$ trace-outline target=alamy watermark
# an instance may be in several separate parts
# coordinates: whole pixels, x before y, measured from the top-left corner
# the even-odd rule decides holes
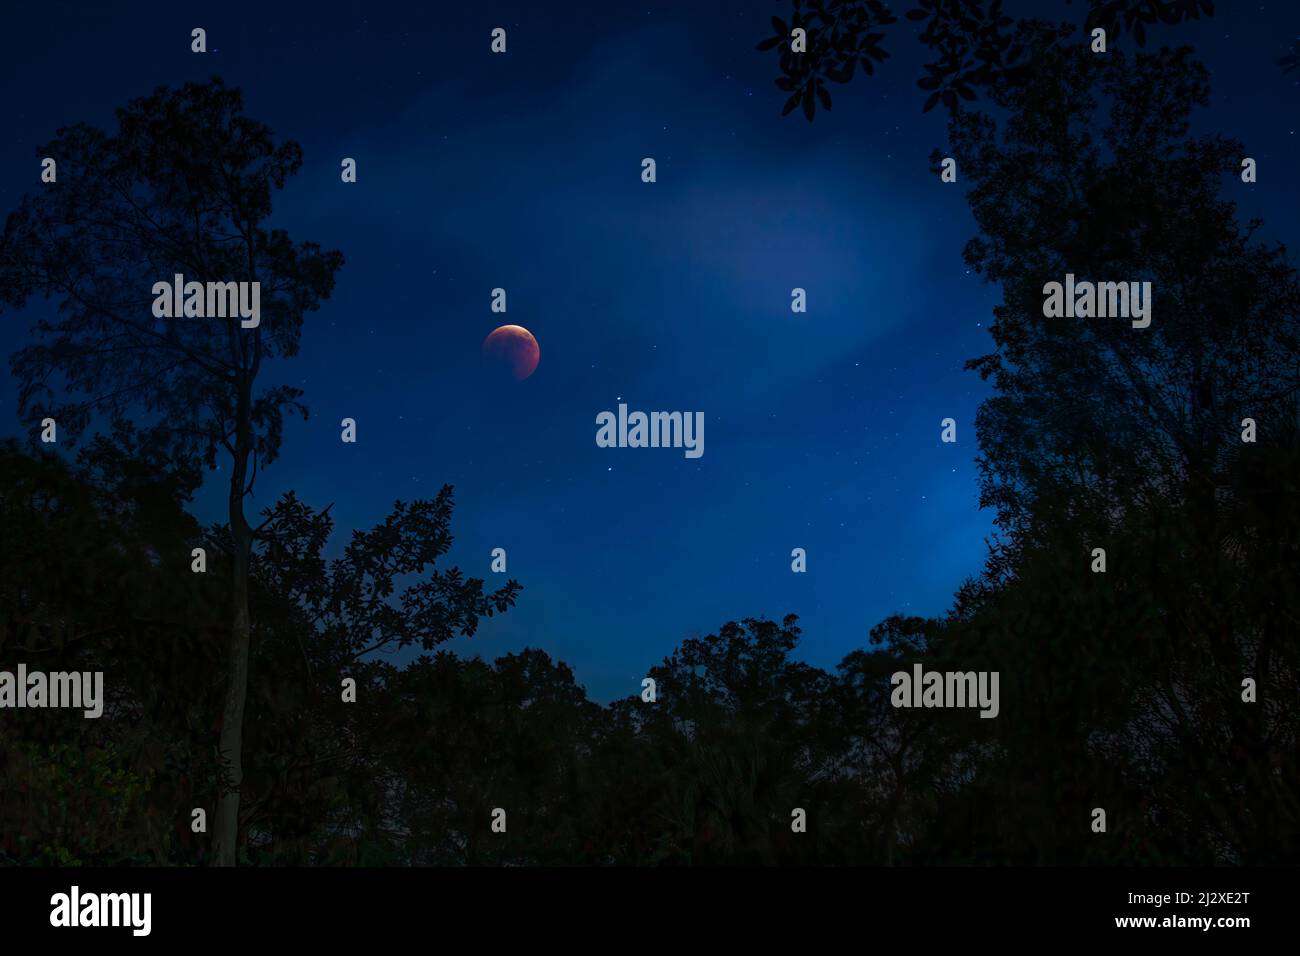
[[[57,893],[51,896],[50,925],[57,928],[74,927],[130,927],[134,936],[141,937],[151,935],[151,893],[82,893],[78,885],[72,885],[69,893]]]
[[[601,411],[596,418],[597,426],[596,443],[600,448],[619,447],[683,448],[687,459],[698,459],[704,454],[704,412],[694,412],[629,412],[626,403],[619,403],[617,416],[612,411]]]
[[[1150,325],[1152,302],[1151,282],[1076,282],[1073,273],[1067,273],[1064,284],[1054,281],[1046,283],[1043,288],[1044,297],[1043,314],[1049,318],[1107,318],[1116,317],[1132,319],[1131,327],[1143,329]]]
[[[921,664],[916,663],[911,674],[904,670],[891,674],[891,684],[894,688],[890,702],[895,708],[932,707],[955,708],[980,707],[980,718],[996,718],[999,712],[999,672],[952,672],[924,671]]]
[[[82,709],[84,718],[99,718],[103,712],[103,672],[54,672],[28,671],[26,664],[19,663],[15,672],[0,669],[0,709],[51,708],[65,708]]]
[[[256,328],[260,323],[260,282],[185,282],[183,274],[176,273],[172,283],[157,281],[151,289],[155,297],[152,314],[158,318],[199,317],[241,318],[241,328]]]

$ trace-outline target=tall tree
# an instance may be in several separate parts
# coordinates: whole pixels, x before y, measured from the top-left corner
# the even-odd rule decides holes
[[[1127,808],[1111,860],[1275,862],[1292,858],[1300,836],[1297,719],[1285,705],[1300,685],[1300,662],[1288,634],[1297,614],[1294,589],[1281,583],[1300,569],[1300,530],[1294,504],[1300,454],[1300,282],[1286,248],[1258,240],[1257,222],[1241,223],[1231,197],[1246,150],[1226,137],[1193,133],[1192,111],[1208,102],[1209,74],[1185,49],[1129,58],[1116,49],[1097,57],[1073,27],[1004,17],[996,0],[921,0],[907,18],[926,24],[920,40],[939,54],[917,85],[950,111],[948,153],[960,157],[979,234],[965,248],[966,263],[1003,289],[992,333],[996,351],[969,363],[996,387],[978,414],[982,504],[995,508],[1001,534],[982,577],[964,587],[941,633],[946,643],[977,649],[1002,672],[1007,701],[995,751],[970,748],[980,758],[963,799],[974,814],[991,794],[1018,825],[990,824],[982,850],[1000,845],[1009,860],[1080,862],[1101,847],[1053,806],[1077,807],[1101,790]],[[831,102],[824,86],[884,58],[879,29],[895,21],[887,6],[872,0],[793,0],[796,18],[761,46],[780,54],[787,113],[801,104],[808,118]],[[1151,326],[1135,330],[1126,319],[1051,319],[1043,314],[1044,285],[1071,273],[1088,281],[1151,282]],[[1087,25],[1145,40],[1147,26],[1212,14],[1212,5],[1194,0],[1091,0]],[[1108,550],[1108,574],[1090,574],[1088,556],[1095,545]],[[788,34],[806,28],[809,54],[794,53]],[[1259,432],[1255,442],[1242,441],[1247,418]],[[994,110],[977,113],[977,89]]]
[[[1049,550],[1072,541],[1082,557],[1098,542],[1120,553],[1111,593],[1125,588],[1128,608],[1145,607],[1149,616],[1112,629],[1135,639],[1113,650],[1135,663],[1127,690],[1136,706],[1124,737],[1130,755],[1145,749],[1201,782],[1174,800],[1235,859],[1262,861],[1269,856],[1280,821],[1293,836],[1295,795],[1273,773],[1296,723],[1286,714],[1242,705],[1240,681],[1248,676],[1268,681],[1267,697],[1286,693],[1298,662],[1276,610],[1260,602],[1252,581],[1271,572],[1292,529],[1257,523],[1259,494],[1282,500],[1295,483],[1293,468],[1300,379],[1300,282],[1286,248],[1257,239],[1257,222],[1242,224],[1223,183],[1239,182],[1244,146],[1225,137],[1192,132],[1191,112],[1209,101],[1208,73],[1186,49],[1094,58],[1063,30],[1025,24],[1018,34],[1035,63],[1032,83],[993,85],[990,99],[1009,115],[1005,122],[959,110],[949,121],[950,146],[965,159],[972,187],[968,198],[981,234],[966,246],[966,263],[1003,288],[991,331],[997,351],[968,364],[993,382],[997,393],[978,413],[983,502],[994,507],[1020,570],[1050,563]],[[1136,329],[1124,318],[1045,318],[1044,285],[1070,273],[1094,281],[1150,281],[1149,327]],[[1103,614],[1090,589],[1078,587],[1077,621],[1084,606]],[[1245,419],[1255,421],[1261,440],[1243,442]],[[1260,659],[1273,662],[1266,678],[1257,670]]]
[[[7,219],[0,254],[0,303],[20,309],[34,293],[58,300],[58,317],[37,322],[33,341],[10,359],[20,386],[21,412],[30,420],[54,417],[62,435],[72,440],[96,418],[137,420],[143,440],[164,453],[177,472],[193,475],[225,458],[232,563],[227,683],[217,747],[221,768],[212,860],[233,866],[237,858],[244,721],[249,665],[249,564],[258,533],[246,519],[245,504],[260,470],[277,458],[285,413],[306,413],[297,388],[260,382],[265,362],[297,353],[304,317],[330,295],[343,256],[267,226],[272,196],[302,165],[301,147],[292,142],[275,143],[270,128],[244,115],[242,95],[216,79],[175,89],[162,88],[117,110],[117,131],[105,132],[82,123],[61,130],[36,154],[57,160],[57,180],[28,195]],[[197,282],[260,282],[260,325],[246,329],[239,318],[157,318],[151,308],[153,285],[178,273]]]

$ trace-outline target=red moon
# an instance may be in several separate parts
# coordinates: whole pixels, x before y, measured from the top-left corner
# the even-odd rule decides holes
[[[517,325],[504,325],[493,330],[485,339],[483,345],[483,355],[492,362],[507,367],[516,380],[527,379],[535,370],[540,360],[540,348],[534,336],[526,329]]]

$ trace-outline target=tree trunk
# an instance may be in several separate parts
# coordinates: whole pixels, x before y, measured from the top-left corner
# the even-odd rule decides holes
[[[240,786],[242,782],[242,741],[245,706],[247,695],[250,643],[250,621],[248,603],[248,584],[252,534],[244,515],[244,495],[248,456],[246,444],[241,440],[237,446],[229,493],[229,519],[233,545],[232,626],[228,651],[229,672],[218,747],[219,794],[215,825],[212,866],[235,866],[237,862],[239,831]]]

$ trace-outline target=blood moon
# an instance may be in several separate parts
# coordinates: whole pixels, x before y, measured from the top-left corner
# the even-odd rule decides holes
[[[504,325],[493,330],[485,339],[483,345],[483,355],[492,365],[507,369],[516,380],[527,379],[535,370],[540,360],[540,350],[536,338],[526,329],[517,325]]]

